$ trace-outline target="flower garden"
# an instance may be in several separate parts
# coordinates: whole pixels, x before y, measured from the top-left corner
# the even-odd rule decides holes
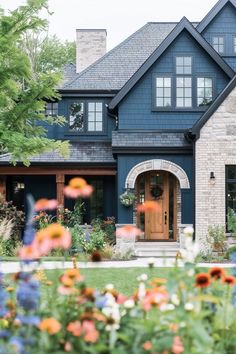
[[[113,284],[108,284],[99,290],[87,282],[74,259],[73,267],[60,272],[58,276],[49,276],[39,269],[40,258],[58,250],[63,253],[70,249],[73,239],[70,229],[64,224],[59,222],[46,224],[35,230],[35,222],[40,213],[57,207],[57,202],[44,199],[32,204],[23,240],[24,244],[19,250],[23,271],[5,277],[0,274],[0,354],[44,354],[48,353],[121,354],[140,354],[144,353],[157,354],[236,354],[236,269],[231,269],[227,272],[218,266],[205,271],[194,266],[194,258],[197,253],[197,246],[192,240],[192,230],[185,230],[186,243],[183,255],[184,267],[176,266],[170,269],[167,276],[162,275],[162,271],[151,266],[147,273],[139,274],[136,281],[137,286],[128,294],[124,294]],[[92,193],[92,189],[82,178],[74,178],[65,189],[65,194],[72,198],[87,197]],[[131,237],[141,231],[136,228],[126,226],[118,230],[119,237]],[[92,253],[94,261],[100,261],[101,253],[94,247]],[[146,203],[140,207],[140,212],[145,212],[145,208],[157,208],[155,204]],[[23,269],[30,261],[33,265],[34,271],[28,272]],[[232,259],[236,264],[236,254],[232,254]]]

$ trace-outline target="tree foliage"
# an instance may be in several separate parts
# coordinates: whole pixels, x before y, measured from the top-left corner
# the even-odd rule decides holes
[[[54,100],[60,98],[55,89],[61,78],[58,73],[46,71],[34,75],[29,57],[25,51],[21,44],[25,34],[29,31],[44,31],[48,23],[40,18],[39,14],[42,9],[47,9],[47,0],[27,0],[26,6],[22,6],[6,15],[2,9],[0,11],[0,117],[0,153],[7,153],[11,154],[11,159],[14,163],[19,160],[29,165],[29,160],[32,155],[54,150],[66,158],[69,148],[67,142],[55,141],[46,137],[47,130],[46,129],[47,124],[64,124],[64,118],[60,117],[52,117],[44,115],[45,100]]]
[[[27,54],[30,60],[33,71],[36,75],[39,73],[46,73],[49,71],[59,72],[63,70],[64,66],[69,63],[75,63],[76,57],[76,46],[75,42],[66,41],[64,42],[59,39],[56,35],[49,37],[47,31],[43,32],[37,32],[28,31],[25,35],[23,41],[23,47]]]

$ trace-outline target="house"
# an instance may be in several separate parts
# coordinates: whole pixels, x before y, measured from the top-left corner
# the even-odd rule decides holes
[[[96,30],[77,30],[77,63],[67,66],[63,83],[59,89],[62,99],[59,103],[47,103],[47,114],[63,114],[69,122],[63,127],[49,127],[48,134],[52,138],[69,140],[71,144],[70,157],[66,160],[53,153],[33,157],[29,168],[23,166],[20,161],[16,167],[9,165],[9,155],[0,156],[0,191],[19,206],[24,207],[26,193],[32,193],[36,199],[40,197],[58,198],[59,202],[71,208],[71,201],[64,200],[63,187],[73,175],[83,176],[96,189],[91,200],[87,201],[84,221],[88,223],[95,217],[115,216],[117,224],[136,224],[144,231],[143,240],[162,241],[178,241],[182,230],[187,225],[194,225],[196,237],[204,249],[208,227],[214,225],[226,225],[227,208],[236,209],[236,0],[220,0],[200,22],[191,23],[184,16],[179,23],[148,23],[112,50],[106,54],[106,31],[102,29]],[[128,208],[121,204],[119,196],[128,189],[135,192],[139,203],[149,200],[156,200],[160,211],[137,215],[136,206]]]

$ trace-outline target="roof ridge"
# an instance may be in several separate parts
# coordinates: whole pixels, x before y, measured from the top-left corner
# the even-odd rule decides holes
[[[64,87],[65,88],[69,85],[73,84],[74,81],[81,77],[88,71],[93,67],[103,60],[105,58],[112,54],[113,52],[128,42],[140,32],[146,27],[148,26],[148,21],[146,24],[141,27],[133,33],[120,43],[109,51],[104,55],[82,71],[82,72],[77,74],[77,75],[73,80],[68,82]]]

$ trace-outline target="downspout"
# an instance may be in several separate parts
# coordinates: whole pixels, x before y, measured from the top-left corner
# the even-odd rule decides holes
[[[192,175],[193,183],[193,203],[192,207],[193,217],[193,223],[194,233],[193,238],[195,241],[195,235],[196,217],[196,209],[195,205],[196,201],[196,180],[195,176],[196,168],[196,149],[195,145],[196,139],[196,135],[191,132],[193,131],[189,130],[185,133],[185,139],[193,145],[193,161],[192,165],[193,177]]]
[[[115,130],[118,130],[118,116],[113,113],[112,114],[109,108],[109,106],[110,105],[106,104],[105,105],[107,109],[107,112],[108,116],[116,120],[115,121],[116,126]]]

